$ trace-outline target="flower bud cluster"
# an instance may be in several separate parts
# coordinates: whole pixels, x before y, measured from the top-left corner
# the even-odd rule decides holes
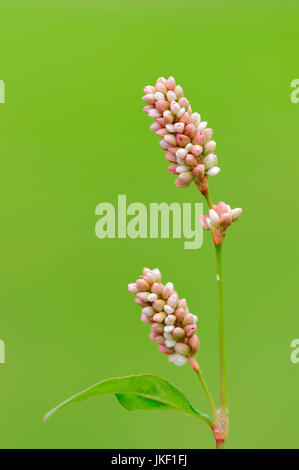
[[[240,208],[231,209],[231,207],[223,202],[219,202],[218,204],[213,206],[214,208],[209,210],[209,216],[202,216],[200,220],[202,227],[206,230],[211,230],[213,239],[215,245],[221,245],[225,236],[227,227],[229,227],[234,221],[238,220],[242,213],[242,209]]]
[[[184,365],[188,359],[195,355],[200,345],[198,337],[195,333],[197,329],[196,325],[197,317],[189,312],[185,299],[180,299],[171,282],[166,283],[165,285],[161,283],[161,275],[159,269],[152,269],[144,268],[142,272],[142,276],[134,283],[128,284],[128,291],[136,295],[135,302],[142,308],[141,315],[142,321],[151,325],[151,331],[150,338],[158,343],[158,347],[159,351],[169,356],[169,361],[178,366]]]
[[[183,90],[181,86],[176,84],[175,80],[172,76],[167,79],[161,77],[157,81],[155,86],[146,86],[144,89],[145,94],[142,99],[146,104],[144,111],[152,118],[157,121],[149,128],[162,138],[160,144],[162,149],[166,151],[166,160],[172,164],[168,168],[169,172],[178,176],[175,182],[176,186],[180,188],[186,188],[194,181],[201,192],[206,195],[208,189],[208,176],[213,176],[218,174],[220,170],[218,163],[217,157],[214,153],[216,146],[216,142],[211,140],[213,132],[211,128],[207,128],[207,121],[201,121],[201,116],[197,113],[192,113],[191,107],[188,100],[183,95]]]

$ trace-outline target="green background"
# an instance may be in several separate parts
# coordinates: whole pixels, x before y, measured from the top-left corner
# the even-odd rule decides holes
[[[173,281],[181,296],[186,297],[193,312],[198,314],[201,347],[198,360],[217,399],[218,377],[217,307],[213,245],[207,232],[201,250],[184,250],[182,240],[98,239],[95,235],[95,208],[101,201],[116,203],[118,194],[126,194],[128,202],[202,202],[195,185],[185,191],[176,188],[155,135],[149,131],[150,120],[142,111],[142,90],[145,84],[153,84],[157,77],[173,75],[182,86],[193,107],[214,130],[221,173],[210,182],[214,201],[223,200],[244,210],[241,220],[230,229],[224,247],[226,334],[231,427],[227,448],[298,448],[299,388],[299,366],[290,362],[290,341],[299,336],[297,255],[298,213],[298,127],[299,105],[290,102],[291,80],[298,78],[298,1],[183,1],[1,0],[0,23],[1,64],[0,77],[6,84],[6,104],[0,104],[1,134],[1,304],[0,337],[6,344],[6,364],[0,364],[0,447],[25,448],[197,448],[214,447],[213,436],[205,425],[189,416],[173,412],[128,412],[121,408],[113,396],[100,397],[64,410],[44,425],[42,415],[62,400],[103,378],[146,372],[159,374],[180,387],[197,407],[205,412],[209,408],[196,378],[188,366],[178,368],[169,363],[148,338],[148,327],[139,321],[139,311],[125,285],[135,280],[143,266],[159,267],[165,281]]]

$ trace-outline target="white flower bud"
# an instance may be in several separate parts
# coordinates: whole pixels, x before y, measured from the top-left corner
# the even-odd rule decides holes
[[[175,129],[173,124],[166,124],[166,130],[167,128],[168,132],[173,133],[175,132]]]
[[[176,320],[176,316],[171,314],[169,315],[165,318],[164,323],[167,325],[172,325],[174,324]]]
[[[152,270],[152,273],[154,277],[155,281],[156,282],[160,282],[161,280],[161,274],[159,269],[157,268],[156,268]]]
[[[176,345],[176,341],[174,340],[167,340],[165,341],[165,345],[167,348],[171,348],[174,347]]]
[[[172,102],[176,100],[176,94],[172,91],[171,90],[167,92],[167,98],[169,102]]]
[[[178,150],[177,149],[176,156],[178,158],[184,158],[188,153],[188,151],[186,149],[182,148]]]
[[[240,217],[242,213],[242,209],[240,208],[236,208],[231,211],[232,216],[232,220],[235,221]]]
[[[183,165],[178,165],[180,166],[177,166],[175,170],[177,174],[178,174],[188,171],[189,169],[188,167]]]
[[[195,113],[192,114],[191,118],[191,122],[196,126],[198,126],[201,120],[201,118],[200,114],[195,112]]]
[[[169,290],[174,290],[174,284],[171,282],[167,282],[166,284],[166,288],[167,286]]]
[[[176,101],[172,101],[170,105],[171,112],[176,115],[178,114],[180,110],[180,106]]]
[[[220,168],[216,166],[212,167],[212,168],[208,170],[207,174],[210,176],[214,176],[218,174],[220,172]]]
[[[144,315],[147,316],[152,316],[156,313],[154,309],[150,306],[146,306],[148,307],[144,307],[141,312],[143,316]]]
[[[156,92],[154,95],[154,96],[157,101],[161,100],[165,100],[165,98],[164,94],[160,92]]]
[[[147,300],[149,302],[155,302],[153,301],[157,300],[158,296],[156,295],[158,294],[152,293],[148,295]]]
[[[176,353],[169,355],[169,361],[178,366],[182,366],[187,362],[187,358],[186,357],[181,355],[177,353]]]
[[[173,331],[174,327],[173,325],[168,325],[164,327],[164,332],[167,333],[171,333]]]
[[[185,108],[183,106],[177,114],[178,119],[179,118],[182,117],[185,112]]]
[[[218,223],[220,219],[218,214],[217,213],[214,209],[210,209],[209,212],[209,217],[212,223],[216,224]]]
[[[203,162],[205,166],[206,169],[208,170],[214,166],[214,154],[210,154],[204,158]]]
[[[173,313],[174,311],[174,309],[168,305],[166,304],[164,307],[164,311],[169,315]]]
[[[203,121],[199,123],[197,129],[200,131],[204,131],[202,130],[206,129],[207,125],[207,121]]]

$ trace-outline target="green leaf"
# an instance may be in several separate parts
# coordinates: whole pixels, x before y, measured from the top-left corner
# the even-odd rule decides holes
[[[60,404],[45,415],[44,420],[45,421],[56,412],[69,404],[85,400],[91,397],[106,394],[115,394],[120,404],[128,410],[143,410],[164,409],[181,411],[202,419],[211,426],[213,426],[213,421],[208,415],[200,413],[189,401],[183,393],[170,383],[156,375],[148,374],[117,378],[112,378],[104,380],[96,384],[73,396]]]

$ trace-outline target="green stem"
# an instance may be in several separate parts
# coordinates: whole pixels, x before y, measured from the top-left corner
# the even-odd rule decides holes
[[[204,196],[207,202],[209,209],[212,209],[213,208],[213,204],[211,199],[210,196],[209,192],[207,192]]]
[[[213,416],[215,416],[216,411],[216,407],[213,399],[211,394],[209,390],[206,382],[204,378],[200,368],[199,367],[196,371],[194,368],[196,374],[198,376],[203,388],[209,403]]]
[[[226,371],[225,352],[224,329],[224,318],[223,295],[223,285],[222,262],[222,245],[215,246],[216,250],[217,281],[218,291],[218,298],[219,320],[219,339],[220,361],[220,403],[223,410],[227,409],[227,394]]]

